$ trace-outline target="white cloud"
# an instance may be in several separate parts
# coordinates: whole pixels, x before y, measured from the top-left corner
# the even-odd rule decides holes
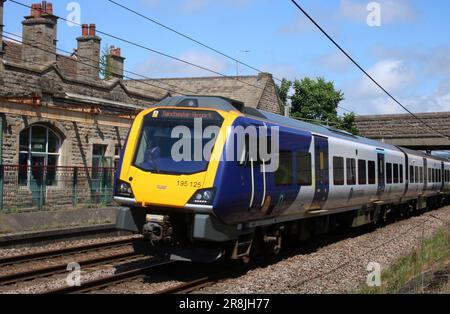
[[[210,5],[220,3],[218,4],[230,5],[234,6],[236,8],[241,8],[247,5],[250,1],[251,0],[185,0],[183,5],[182,7],[183,11],[194,13],[198,12],[205,9],[210,6]]]
[[[335,72],[341,73],[347,71],[350,67],[351,63],[347,57],[340,51],[336,51],[331,53],[321,56],[323,57],[318,58],[317,62],[322,65]]]
[[[162,56],[155,56],[141,63],[136,67],[135,71],[153,77],[180,77],[203,76],[214,76],[218,75],[208,71],[174,60],[168,59]],[[222,73],[228,69],[228,64],[221,58],[207,53],[196,51],[186,51],[178,56],[178,58],[194,64],[200,65],[211,70]]]
[[[380,3],[381,11],[381,23],[401,22],[415,21],[419,17],[419,13],[414,7],[410,0],[379,0],[375,2]],[[367,8],[369,1],[347,0],[341,0],[338,15],[343,18],[356,22],[366,22],[368,14],[370,13]]]
[[[378,62],[367,71],[375,80],[389,92],[395,92],[403,88],[416,82],[416,77],[415,73],[405,66],[404,62],[400,60],[389,59]],[[379,87],[374,84],[370,79],[363,75],[356,85],[352,84],[355,89],[354,93],[357,97],[366,96],[377,96],[382,92]]]

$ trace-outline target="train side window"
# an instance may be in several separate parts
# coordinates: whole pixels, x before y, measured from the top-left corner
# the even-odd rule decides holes
[[[419,167],[417,166],[415,166],[415,183],[419,183]]]
[[[309,153],[303,153],[297,152],[296,155],[296,162],[297,180],[297,184],[301,185],[302,186],[311,186],[312,182],[312,165],[311,154]]]
[[[433,179],[433,183],[437,182],[436,181],[436,169],[433,169],[432,174]]]
[[[404,183],[403,167],[403,165],[401,165],[400,164],[399,169],[400,183]]]
[[[398,164],[394,164],[393,167],[393,182],[394,184],[398,184],[399,182],[399,175],[398,171],[399,166]]]
[[[375,184],[376,184],[376,177],[375,173],[376,173],[375,165],[375,161],[368,161],[368,183],[372,185]]]
[[[359,185],[363,185],[367,184],[367,172],[366,161],[364,160],[358,160],[358,183]]]
[[[427,176],[428,182],[432,182],[432,179],[431,168],[428,168],[428,178]]]
[[[344,185],[344,158],[342,157],[333,157],[333,175],[334,185]]]
[[[387,163],[386,166],[386,183],[388,184],[392,184],[392,163]]]
[[[356,185],[356,160],[352,158],[347,158],[346,160],[347,178],[347,185]]]
[[[423,167],[420,167],[419,169],[419,173],[420,183],[423,183],[424,181],[424,171]]]
[[[438,182],[441,183],[442,182],[441,169],[438,169]]]
[[[293,180],[293,171],[292,152],[288,151],[280,151],[279,158],[279,166],[276,172],[275,173],[275,184],[278,185],[291,185]]]
[[[414,183],[414,166],[410,166],[410,177],[409,179],[410,183]]]

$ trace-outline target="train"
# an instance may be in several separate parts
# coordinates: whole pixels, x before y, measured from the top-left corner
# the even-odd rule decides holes
[[[242,102],[219,96],[177,96],[167,98],[138,114],[133,122],[123,148],[115,178],[114,200],[121,205],[117,211],[117,229],[140,233],[145,240],[144,250],[156,251],[173,260],[212,262],[224,258],[248,262],[255,252],[266,251],[278,253],[286,241],[302,241],[330,231],[340,226],[354,227],[383,223],[391,213],[409,214],[428,207],[437,207],[445,201],[450,193],[450,162],[443,158],[365,138],[328,126],[310,123],[245,106]]]

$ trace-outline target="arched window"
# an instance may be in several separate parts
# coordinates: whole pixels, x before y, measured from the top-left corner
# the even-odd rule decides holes
[[[46,185],[56,185],[56,168],[58,165],[60,154],[60,150],[62,142],[59,136],[49,128],[43,125],[34,125],[20,132],[19,155],[19,164],[20,168],[19,173],[19,184],[23,185],[27,185],[31,182],[36,182],[41,183],[44,179]]]

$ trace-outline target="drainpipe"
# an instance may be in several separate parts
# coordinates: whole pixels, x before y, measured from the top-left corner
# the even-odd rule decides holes
[[[4,174],[3,155],[3,137],[4,131],[3,133],[4,127],[4,120],[3,116],[0,116],[0,212],[4,210],[3,205],[4,187]]]

